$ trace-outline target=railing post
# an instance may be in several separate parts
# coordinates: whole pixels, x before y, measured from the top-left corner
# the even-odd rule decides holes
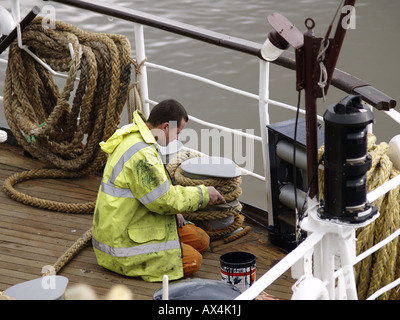
[[[338,249],[336,245],[338,243],[335,241],[340,240],[333,234],[327,233],[322,240],[322,256],[319,257],[315,256],[315,264],[321,264],[321,268],[322,272],[321,276],[321,280],[325,282],[329,295],[330,300],[335,300],[335,280],[334,276],[335,266],[335,254]]]
[[[269,89],[269,62],[260,59],[259,76],[259,111],[260,127],[262,142],[263,163],[264,167],[264,172],[266,187],[266,195],[268,216],[268,220],[269,226],[273,224],[272,194],[271,191],[270,163],[269,155],[268,138],[267,126],[269,123],[269,113],[268,109]]]
[[[148,117],[150,112],[150,108],[148,100],[149,100],[148,86],[147,73],[147,69],[144,63],[140,70],[140,74],[138,74],[139,87],[142,101],[143,110],[144,116]],[[136,55],[137,63],[140,64],[146,59],[145,50],[144,34],[143,29],[143,25],[135,23],[134,22]]]

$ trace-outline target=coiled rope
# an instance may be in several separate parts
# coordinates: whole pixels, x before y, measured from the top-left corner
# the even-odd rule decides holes
[[[388,244],[356,265],[355,269],[358,297],[363,300],[367,298],[381,288],[400,277],[400,243],[398,237]],[[380,216],[376,220],[365,227],[357,230],[357,255],[358,255],[384,239],[400,227],[400,186],[377,199],[374,203],[380,212]],[[376,145],[376,137],[370,133],[368,136],[368,151],[372,158],[372,164],[370,169],[367,173],[367,188],[368,192],[375,189],[387,181],[397,176],[400,172],[394,167],[387,154],[388,148],[388,144],[384,142]],[[379,299],[386,300],[399,300],[400,294],[397,289],[392,289],[379,297]],[[320,198],[323,199],[323,172],[321,169],[319,173]],[[319,151],[320,158],[324,151],[323,145]]]
[[[25,29],[22,35],[23,44],[27,46],[44,62],[54,70],[69,73],[61,93],[53,79],[52,74],[19,47],[16,40],[9,47],[9,58],[6,75],[4,94],[4,111],[10,128],[20,145],[34,157],[48,164],[51,169],[32,170],[14,174],[5,180],[3,188],[6,194],[14,200],[37,207],[71,213],[93,213],[95,202],[80,204],[72,204],[39,199],[21,193],[13,188],[16,183],[30,179],[45,178],[73,178],[93,173],[104,166],[107,155],[99,150],[99,142],[107,140],[117,128],[122,110],[126,100],[131,71],[130,44],[126,36],[87,32],[67,23],[55,21],[55,29],[42,26],[42,18],[38,17]],[[73,49],[72,57],[69,48],[69,43]],[[75,88],[75,82],[79,75],[79,81]],[[72,100],[72,94],[75,89],[75,94]]]
[[[194,212],[183,213],[183,216],[188,220],[200,225],[208,234],[212,240],[224,237],[224,242],[227,243],[237,239],[245,235],[251,230],[250,226],[243,226],[244,216],[240,212],[243,206],[239,203],[237,207],[233,207],[225,209],[218,209],[214,206],[212,210],[208,208]],[[168,171],[177,184],[184,186],[196,186],[201,184],[215,187],[221,194],[227,202],[237,200],[242,193],[240,185],[242,180],[241,176],[233,178],[221,178],[193,179],[185,176],[181,167],[181,163],[191,158],[201,156],[200,154],[189,151],[181,151],[173,158],[167,166]],[[229,225],[221,229],[213,229],[212,220],[217,220],[229,218],[233,216],[233,222]]]

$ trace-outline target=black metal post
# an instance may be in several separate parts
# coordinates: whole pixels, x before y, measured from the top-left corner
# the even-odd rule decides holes
[[[304,55],[304,82],[305,98],[306,120],[306,130],[307,174],[308,182],[310,185],[310,190],[309,195],[312,199],[316,195],[318,198],[318,179],[311,180],[314,172],[316,170],[318,163],[318,153],[317,130],[317,99],[313,89],[315,81],[313,78],[313,72],[315,64],[314,45],[315,47],[315,36],[313,30],[315,24],[312,19],[308,19],[306,25],[308,29],[304,35],[304,45],[303,49]]]

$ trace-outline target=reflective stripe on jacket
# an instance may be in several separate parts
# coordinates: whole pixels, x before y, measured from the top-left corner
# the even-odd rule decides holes
[[[107,152],[109,156],[104,172],[97,199],[93,222],[93,246],[99,265],[118,273],[129,276],[140,276],[147,281],[161,281],[164,274],[168,275],[171,281],[183,277],[182,254],[176,223],[176,213],[190,212],[206,206],[209,201],[208,187],[203,186],[191,187],[173,186],[162,162],[157,146],[156,140],[147,126],[142,114],[136,110],[134,114],[134,123],[118,129],[110,139],[100,144],[103,151]]]

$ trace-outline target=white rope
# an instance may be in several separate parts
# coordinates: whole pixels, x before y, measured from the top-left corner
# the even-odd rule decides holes
[[[328,78],[327,70],[323,62],[325,58],[325,53],[328,48],[330,43],[328,39],[326,39],[321,42],[320,50],[317,57],[317,61],[321,61],[319,62],[320,70],[320,76],[319,80],[318,85],[321,89],[324,102],[326,101],[325,91],[324,89],[327,84]]]

